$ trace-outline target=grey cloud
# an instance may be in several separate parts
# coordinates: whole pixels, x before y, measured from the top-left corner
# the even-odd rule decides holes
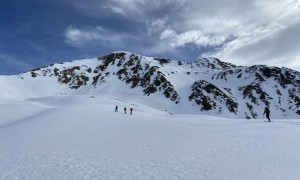
[[[23,69],[27,69],[31,67],[29,64],[22,60],[14,57],[14,56],[6,54],[0,54],[0,63],[2,67],[9,67],[15,69],[19,69],[17,68]]]
[[[220,53],[216,54],[216,56],[220,56],[224,58],[229,59],[229,58],[233,61],[240,64],[246,64],[246,65],[262,63],[270,65],[283,66],[299,66],[300,50],[300,36],[298,35],[300,31],[300,22],[291,26],[289,26],[277,32],[272,34],[252,43],[242,45],[238,48],[230,50],[228,48],[224,50]]]
[[[81,12],[85,14],[97,17],[101,16],[103,14],[112,14],[120,15],[140,21],[146,21],[150,18],[158,17],[163,14],[167,14],[171,12],[169,11],[174,11],[179,9],[182,4],[180,0],[167,0],[163,1],[157,0],[150,1],[142,0],[100,0],[102,1],[94,0],[85,1],[83,0],[73,0],[71,4]]]
[[[207,46],[206,51],[199,51],[199,55],[211,55],[219,57],[237,64],[250,64],[262,62],[269,64],[279,65],[289,57],[294,60],[288,61],[295,66],[300,65],[295,63],[298,56],[299,48],[299,44],[292,35],[296,33],[299,28],[299,12],[300,2],[296,0],[273,0],[265,1],[255,0],[251,1],[229,0],[224,1],[216,0],[167,0],[163,1],[157,0],[152,1],[140,0],[104,0],[100,1],[94,0],[87,1],[79,0],[73,0],[73,5],[81,12],[95,17],[99,17],[104,14],[108,15],[117,16],[127,21],[133,21],[138,22],[138,28],[145,28],[147,31],[134,34],[128,31],[121,35],[136,36],[137,39],[144,39],[148,43],[146,48],[155,53],[174,52],[178,48],[187,47],[192,44],[200,49]],[[81,40],[87,42],[89,38],[107,40],[98,33],[89,32],[89,35],[81,34]],[[144,44],[140,44],[141,49],[145,49]],[[115,35],[116,39],[123,37]],[[79,40],[68,42],[81,42]],[[153,43],[149,48],[149,42]]]

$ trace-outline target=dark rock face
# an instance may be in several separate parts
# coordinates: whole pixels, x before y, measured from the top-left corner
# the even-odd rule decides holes
[[[93,77],[93,86],[96,87],[100,83],[105,83],[106,78],[109,78],[110,73],[114,76],[118,76],[116,77],[127,84],[132,88],[142,87],[143,89],[144,95],[148,96],[155,93],[162,93],[165,97],[170,99],[177,104],[180,100],[179,96],[171,82],[167,80],[164,74],[160,71],[158,66],[152,66],[148,63],[142,61],[142,56],[134,54],[130,54],[126,59],[126,53],[122,52],[114,53],[104,56],[98,58],[100,64],[92,71],[97,75]],[[153,58],[158,61],[161,66],[170,62],[172,60],[166,59]],[[119,67],[114,72],[106,72],[110,66]]]
[[[189,96],[189,100],[194,102],[201,107],[200,110],[202,111],[206,111],[219,108],[220,106],[217,105],[224,104],[225,104],[229,111],[236,114],[238,107],[238,103],[217,87],[214,85],[204,80],[202,80],[195,82],[192,86],[192,94]],[[221,113],[222,109],[218,109],[219,113]]]
[[[256,97],[254,97],[254,94],[258,94],[259,95],[259,99],[264,102],[266,106],[270,106],[268,105],[270,104],[268,100],[273,99],[273,98],[269,96],[266,92],[263,91],[259,84],[251,84],[240,88],[239,90],[242,91],[244,99],[250,99],[252,103],[256,104],[254,105],[259,105]]]
[[[84,73],[80,71],[81,67],[77,66],[70,68],[59,71],[58,69],[54,69],[54,75],[58,77],[58,82],[66,84],[68,84],[71,89],[78,89],[79,87],[87,85],[88,80],[89,82],[89,77]]]

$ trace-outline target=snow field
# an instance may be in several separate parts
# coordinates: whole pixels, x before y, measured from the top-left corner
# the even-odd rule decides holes
[[[108,97],[88,96],[53,96],[19,101],[2,100],[0,106],[1,115],[0,124],[0,179],[129,179],[172,179],[213,180],[217,179],[264,180],[280,180],[284,179],[295,180],[299,179],[300,173],[298,169],[300,161],[298,154],[300,150],[300,120],[275,120],[271,123],[264,122],[260,119],[254,120],[223,119],[210,116],[193,115],[189,114],[175,115],[137,103]],[[129,107],[134,107],[133,115],[128,115]],[[119,108],[119,113],[113,112],[117,104]],[[127,107],[127,115],[122,111],[125,106]]]

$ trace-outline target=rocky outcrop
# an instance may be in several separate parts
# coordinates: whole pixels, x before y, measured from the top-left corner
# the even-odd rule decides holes
[[[189,97],[189,100],[196,103],[196,104],[200,106],[200,110],[202,111],[217,110],[218,113],[220,113],[225,110],[219,107],[223,107],[223,105],[225,105],[229,111],[236,114],[238,109],[238,104],[234,99],[229,96],[216,86],[204,80],[201,80],[194,83],[191,88],[192,88],[192,93]]]

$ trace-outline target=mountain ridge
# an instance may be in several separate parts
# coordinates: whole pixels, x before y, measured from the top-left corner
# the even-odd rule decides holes
[[[263,108],[266,106],[270,107],[272,117],[279,118],[298,118],[300,114],[299,106],[300,104],[300,99],[298,95],[300,92],[300,73],[296,71],[286,68],[271,67],[266,65],[242,66],[237,66],[227,62],[223,62],[216,58],[203,58],[188,62],[156,57],[147,57],[134,53],[122,51],[118,51],[96,58],[79,60],[57,64],[53,64],[40,68],[34,69],[28,72],[14,76],[6,77],[13,79],[12,88],[19,89],[26,89],[23,93],[26,98],[37,96],[58,95],[56,94],[75,95],[81,94],[96,95],[105,95],[113,97],[123,98],[142,102],[160,109],[175,113],[196,113],[235,118],[262,118]],[[32,89],[31,87],[45,86],[45,90],[37,91]],[[9,93],[2,89],[2,94]]]

